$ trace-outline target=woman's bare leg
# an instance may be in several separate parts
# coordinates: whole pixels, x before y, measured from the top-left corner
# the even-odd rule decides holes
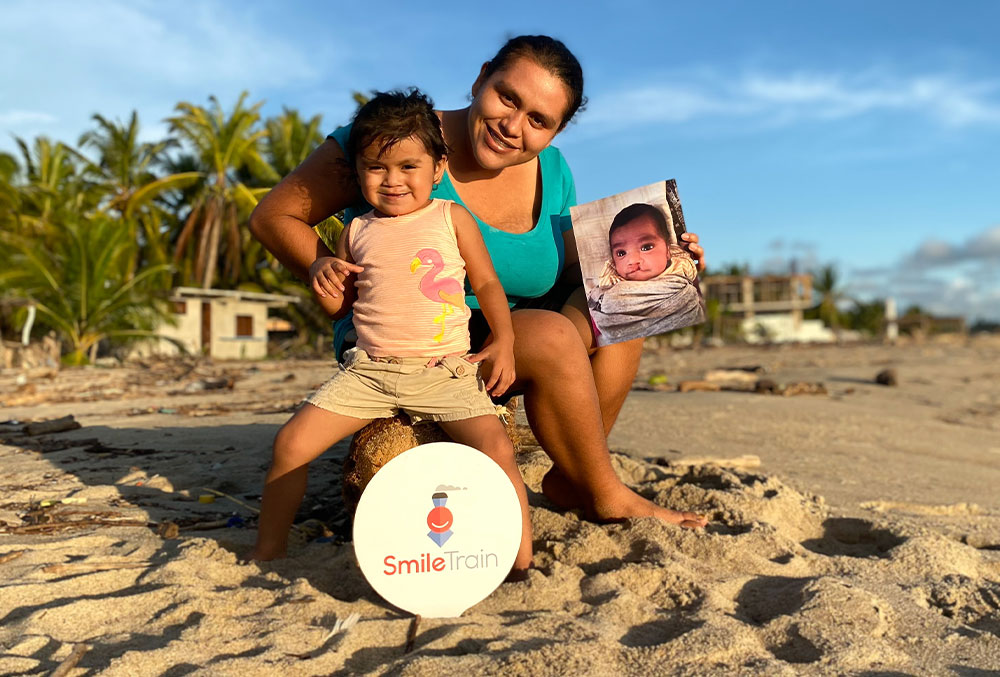
[[[514,353],[519,386],[525,393],[525,407],[529,422],[542,447],[555,463],[556,470],[547,474],[542,489],[550,499],[564,507],[582,507],[593,519],[608,520],[639,516],[652,516],[688,527],[704,526],[706,520],[699,515],[674,511],[658,506],[634,493],[619,480],[611,464],[600,408],[600,402],[588,353],[573,322],[562,314],[537,310],[520,310],[512,315],[515,333]]]
[[[597,347],[587,309],[585,293],[582,287],[573,292],[560,312],[572,321],[590,355],[591,367],[599,401],[605,436],[609,435],[613,426],[630,391],[639,366],[644,342],[643,337],[602,347]]]
[[[480,450],[500,466],[513,484],[521,507],[522,519],[522,537],[518,553],[512,568],[512,577],[522,577],[532,563],[532,529],[525,485],[515,460],[513,447],[500,420],[494,414],[456,421],[438,423],[452,440]]]
[[[358,419],[333,413],[307,403],[278,431],[274,443],[271,466],[267,474],[262,499],[256,544],[249,555],[249,559],[262,561],[283,557],[286,551],[288,534],[306,489],[309,463],[335,443],[361,429],[371,419]]]

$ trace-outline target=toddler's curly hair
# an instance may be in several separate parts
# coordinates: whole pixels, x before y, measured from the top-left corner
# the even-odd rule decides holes
[[[379,144],[378,158],[393,146],[403,140],[412,137],[420,141],[436,162],[447,156],[449,150],[443,138],[440,122],[434,111],[432,100],[416,88],[412,88],[407,91],[376,92],[371,100],[364,104],[355,115],[345,150],[352,163],[362,151],[373,144]]]

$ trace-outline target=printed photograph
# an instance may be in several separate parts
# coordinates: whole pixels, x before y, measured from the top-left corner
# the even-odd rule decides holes
[[[675,180],[668,180],[570,208],[589,308],[599,346],[659,334],[705,322],[705,304],[698,282],[696,265],[685,249],[680,246],[680,237],[686,230]]]

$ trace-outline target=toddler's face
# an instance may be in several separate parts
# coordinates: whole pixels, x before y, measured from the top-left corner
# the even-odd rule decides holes
[[[387,216],[396,216],[410,213],[423,207],[428,203],[434,184],[441,180],[444,169],[444,161],[435,161],[420,140],[410,137],[397,143],[379,157],[378,152],[382,145],[377,141],[371,144],[360,153],[356,161],[358,178],[363,196],[380,214]]]
[[[647,216],[641,216],[614,230],[609,239],[612,258],[616,271],[621,278],[632,281],[646,281],[664,272],[671,260],[667,242],[663,238],[654,220]]]

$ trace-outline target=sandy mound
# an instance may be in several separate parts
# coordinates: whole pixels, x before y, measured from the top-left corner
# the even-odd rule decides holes
[[[356,568],[340,493],[343,443],[313,464],[298,542],[289,559],[265,565],[239,563],[252,544],[254,515],[274,433],[301,397],[333,371],[331,363],[287,361],[250,364],[168,363],[136,368],[71,370],[54,373],[0,374],[3,419],[55,418],[72,413],[84,426],[78,430],[26,439],[0,419],[0,532],[0,675],[49,675],[73,656],[71,675],[570,675],[1000,675],[1000,442],[999,339],[961,343],[730,349],[646,354],[638,383],[662,371],[671,383],[702,378],[713,369],[759,365],[775,383],[825,382],[828,394],[789,397],[739,392],[632,392],[611,438],[612,448],[636,452],[612,457],[621,476],[644,495],[672,507],[705,511],[713,521],[703,532],[687,532],[646,519],[600,526],[554,509],[537,491],[549,461],[529,443],[520,459],[531,493],[537,567],[526,582],[507,584],[459,618],[422,621],[411,653],[403,654],[411,620],[376,597]],[[750,471],[707,466],[704,458],[759,458]],[[873,376],[887,367],[899,371],[898,387],[877,386]]]
[[[505,675],[720,674],[949,674],[956,670],[1000,670],[1000,563],[994,543],[980,549],[894,520],[889,512],[873,512],[871,520],[833,516],[820,498],[795,491],[773,477],[712,467],[687,469],[614,455],[621,476],[644,495],[671,506],[704,511],[714,520],[704,532],[684,531],[647,518],[600,526],[554,510],[539,493],[532,494],[537,569],[526,582],[507,584],[459,618],[422,621],[411,654],[402,652],[411,620],[374,596],[355,564],[350,543],[310,541],[297,545],[290,559],[265,565],[239,563],[253,539],[250,529],[182,530],[180,539],[162,540],[151,528],[103,526],[36,535],[7,534],[0,547],[3,592],[0,602],[0,673],[48,674],[81,642],[91,646],[70,674],[145,675],[501,674]],[[118,519],[164,521],[169,502],[184,499],[165,485],[129,502],[92,483],[77,493],[89,496],[88,510],[100,503]],[[51,470],[33,475],[39,485],[15,490],[2,518],[15,525],[29,494],[68,488],[74,477]],[[520,457],[524,473],[533,493],[550,462],[537,449]],[[32,475],[32,460],[7,448],[3,467]],[[70,521],[81,506],[64,505],[51,511],[54,520]],[[356,626],[330,637],[336,621],[358,613]]]

